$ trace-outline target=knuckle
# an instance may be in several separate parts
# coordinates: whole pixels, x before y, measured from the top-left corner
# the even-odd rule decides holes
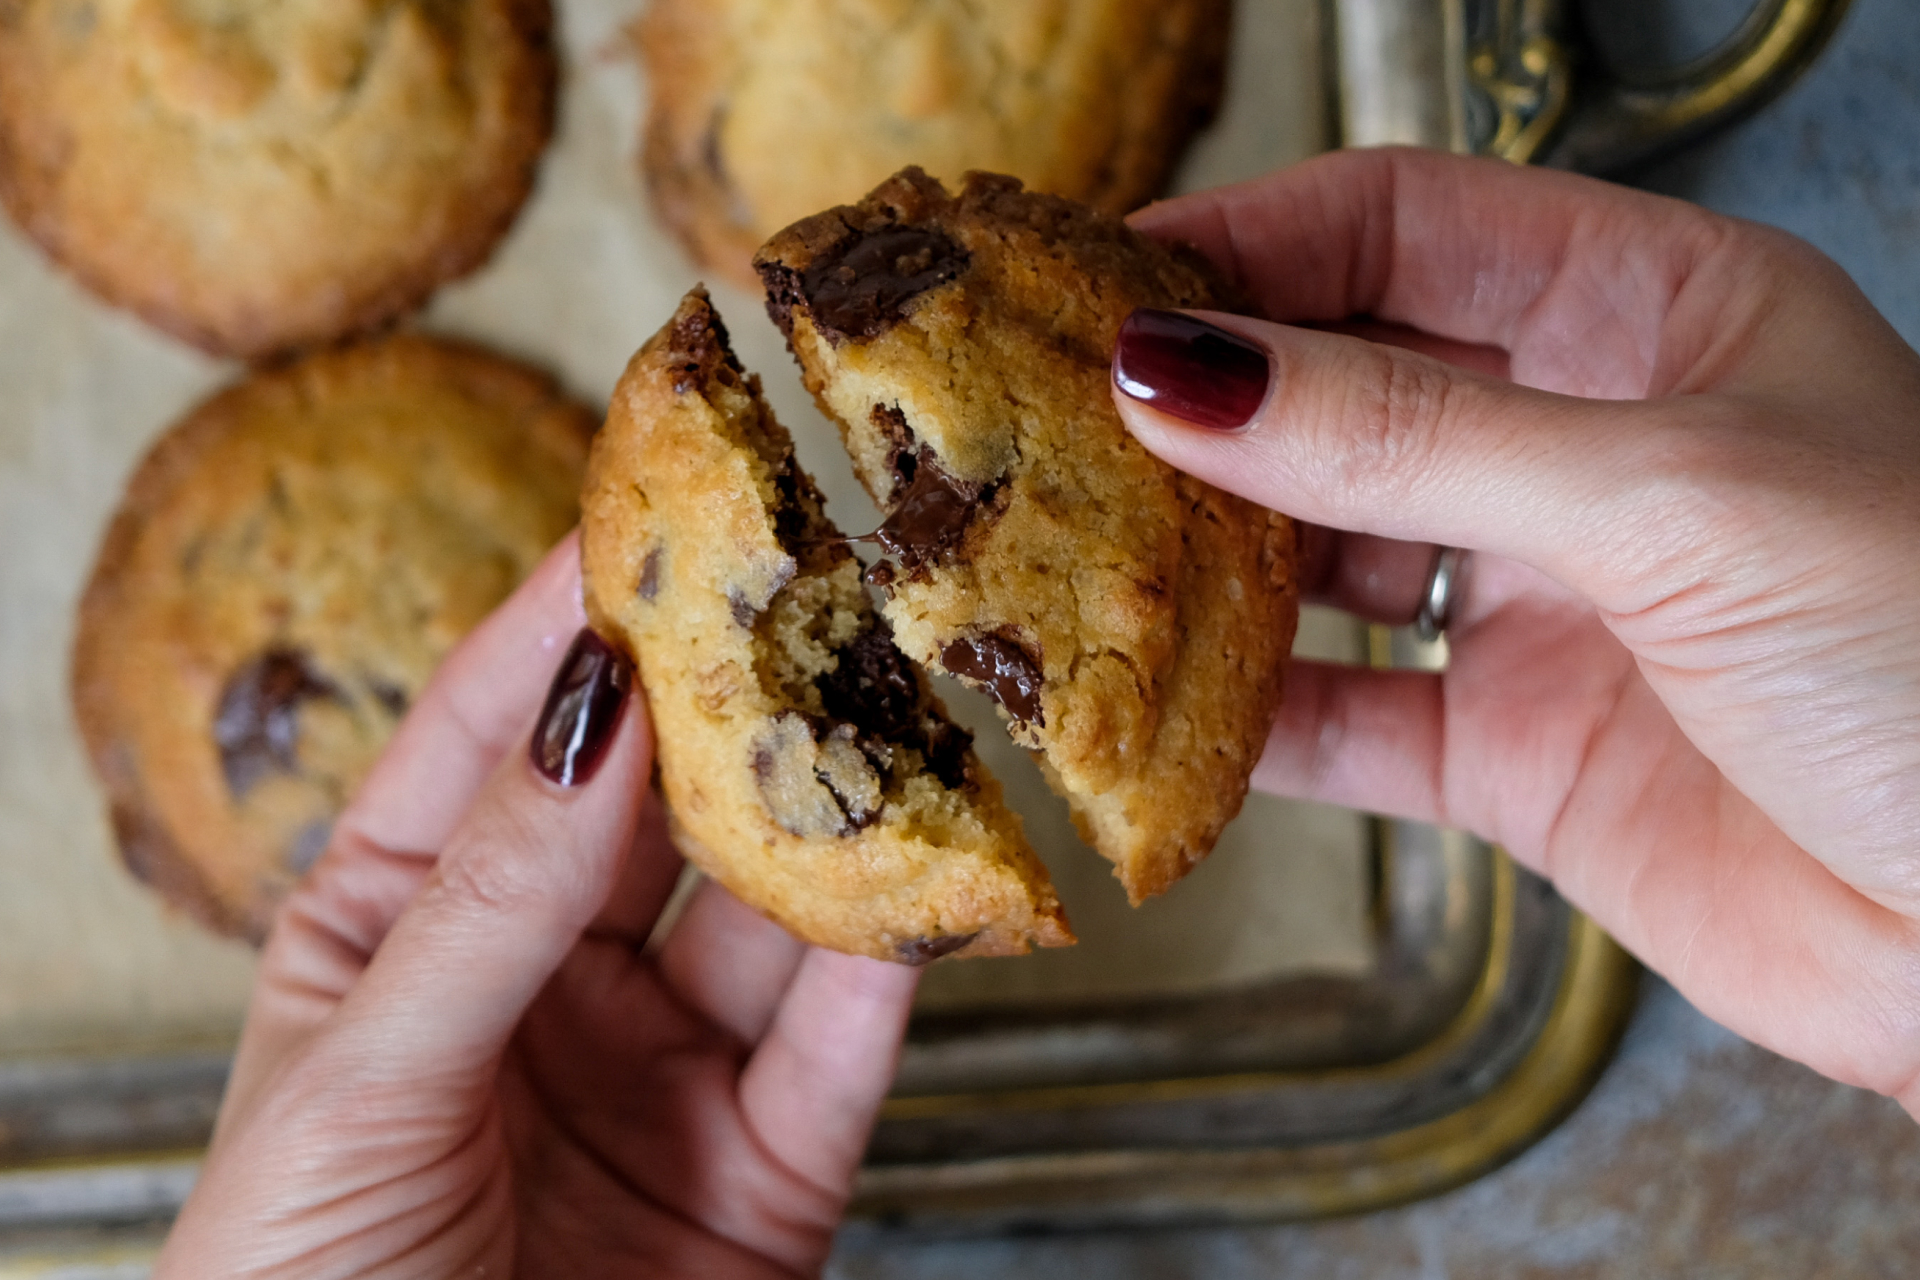
[[[1783,477],[1806,474],[1810,458],[1755,407],[1723,394],[1690,398],[1664,407],[1641,437],[1629,460],[1632,474],[1642,476],[1649,501],[1670,516],[1691,517],[1702,525],[1701,535],[1722,541],[1751,530],[1752,522],[1772,522],[1780,513]]]
[[[435,891],[445,904],[462,913],[485,917],[518,915],[545,907],[554,894],[543,872],[543,860],[528,853],[540,847],[527,831],[493,831],[481,839],[450,848],[441,860],[435,875]]]
[[[1620,478],[1611,501],[1620,514],[1620,537],[1642,538],[1645,528],[1658,528],[1662,534],[1656,545],[1641,545],[1635,557],[1645,565],[1665,564],[1667,570],[1692,578],[1703,568],[1702,555],[1746,555],[1755,520],[1767,517],[1755,507],[1750,488],[1751,469],[1758,462],[1750,431],[1743,442],[1740,422],[1727,406],[1703,398],[1652,418],[1637,438],[1620,443],[1616,473]]]
[[[1778,228],[1702,212],[1692,239],[1696,249],[1692,257],[1694,269],[1711,278],[1737,282],[1758,307],[1757,318],[1771,321],[1804,314],[1810,301],[1853,290],[1847,274],[1830,256],[1799,236]]]
[[[1747,258],[1768,274],[1785,273],[1800,276],[1829,274],[1834,266],[1831,259],[1807,241],[1779,228],[1727,219],[1719,219],[1716,223],[1722,234],[1722,242],[1731,253]]]
[[[1331,428],[1324,441],[1331,494],[1343,495],[1358,506],[1375,509],[1383,501],[1391,500],[1432,458],[1435,445],[1450,415],[1453,381],[1443,367],[1410,354],[1382,346],[1369,346],[1359,353],[1343,387],[1335,390],[1340,399],[1325,421]]]

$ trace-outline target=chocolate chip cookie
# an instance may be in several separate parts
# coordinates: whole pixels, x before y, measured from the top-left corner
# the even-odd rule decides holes
[[[950,179],[976,168],[1013,173],[1034,187],[1124,213],[1158,194],[1189,138],[1210,119],[1218,102],[1230,14],[1227,0],[655,0],[636,30],[652,91],[642,161],[655,207],[699,261],[713,269],[750,280],[747,265],[756,246],[777,228],[816,210],[854,199],[904,164],[918,164]]]
[[[819,492],[795,461],[791,441],[735,358],[704,292],[697,289],[629,364],[594,447],[583,502],[582,551],[588,612],[595,628],[633,654],[657,733],[660,779],[676,841],[689,858],[751,905],[816,945],[917,965],[943,956],[1012,954],[1073,941],[1050,882],[963,730],[950,721],[919,669],[901,654],[861,582],[861,564],[824,513]]]
[[[756,257],[773,318],[785,330],[811,392],[840,427],[861,481],[888,514],[874,538],[884,555],[868,575],[886,594],[884,611],[906,653],[995,697],[1019,741],[1037,750],[1087,838],[1109,859],[1134,900],[1163,891],[1205,855],[1240,805],[1276,708],[1297,614],[1291,522],[1175,471],[1146,452],[1125,430],[1110,400],[1109,361],[1120,324],[1133,309],[1217,307],[1222,291],[1198,256],[1152,244],[1112,217],[994,175],[972,174],[956,196],[915,168],[878,186],[863,202],[805,219],[775,236]]]
[[[541,374],[465,345],[411,336],[329,352],[234,385],[199,406],[160,440],[138,468],[105,538],[81,604],[72,670],[76,717],[107,793],[122,854],[132,871],[214,930],[260,940],[278,901],[326,845],[330,825],[443,655],[520,581],[573,523],[593,418]]]
[[[423,302],[435,287],[482,264],[524,200],[551,128],[555,79],[548,0],[291,0],[287,3],[206,5],[182,0],[18,0],[0,5],[0,201],[28,234],[94,293],[211,352],[258,358],[377,327]]]

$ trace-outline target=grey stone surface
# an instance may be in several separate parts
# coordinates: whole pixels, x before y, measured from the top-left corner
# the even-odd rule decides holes
[[[1920,5],[1911,0],[1857,0],[1818,63],[1786,94],[1734,129],[1633,176],[1636,184],[1790,230],[1835,257],[1910,343],[1920,344]],[[1712,0],[1705,9],[1725,8],[1728,0]]]
[[[916,1243],[848,1232],[828,1269],[834,1280],[1100,1277],[1104,1280],[1267,1277],[1277,1280],[1513,1280],[1685,1276],[1695,1280],[1755,1280],[1762,1277],[1901,1277],[1920,1269],[1920,1129],[1888,1099],[1832,1083],[1738,1039],[1700,1015],[1665,984],[1652,978],[1614,1066],[1570,1119],[1520,1158],[1465,1188],[1415,1205],[1337,1221],[1263,1227]]]

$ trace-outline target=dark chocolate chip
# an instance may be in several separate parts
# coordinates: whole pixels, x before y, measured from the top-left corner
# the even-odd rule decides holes
[[[678,395],[701,389],[716,368],[724,367],[740,373],[741,369],[731,349],[727,330],[717,313],[703,301],[674,323],[668,338],[668,365],[673,371],[673,389]]]
[[[822,733],[815,727],[816,739],[821,748],[814,775],[826,787],[847,821],[840,835],[850,835],[877,822],[885,805],[878,777],[885,769],[884,759],[892,754],[884,743],[862,742],[856,726],[838,723]],[[876,746],[883,759],[876,760],[873,753]],[[852,761],[860,762],[850,771],[845,767]]]
[[[841,837],[850,836],[868,828],[877,822],[883,810],[879,808],[866,809],[844,795],[822,775],[821,781],[846,817],[845,826],[836,834]]]
[[[892,767],[895,746],[920,752],[926,769],[951,790],[973,786],[971,735],[928,708],[925,688],[915,668],[897,648],[884,621],[877,619],[838,651],[836,666],[816,681],[831,732],[851,731],[877,773],[885,777]]]
[[[875,404],[870,411],[870,421],[888,442],[888,464],[895,475],[889,494],[889,502],[896,501],[911,482],[919,446],[915,435],[898,405]]]
[[[736,587],[728,591],[727,596],[730,614],[734,622],[741,627],[752,627],[759,612]]]
[[[838,650],[836,667],[816,680],[826,714],[834,720],[856,726],[863,737],[896,740],[915,727],[923,691],[911,668],[896,646],[884,622],[877,620]]]
[[[876,337],[903,318],[907,304],[917,296],[963,274],[971,260],[967,250],[938,230],[895,224],[853,234],[818,257],[802,272],[778,263],[762,263],[759,268],[766,287],[769,313],[791,337],[791,310],[795,304],[805,304],[816,327],[833,339]]]
[[[869,418],[889,443],[888,464],[894,475],[888,498],[893,510],[871,538],[900,558],[903,568],[912,573],[959,541],[980,506],[992,503],[999,483],[981,484],[958,479],[944,469],[932,451],[921,445],[898,405],[875,404]]]
[[[780,469],[776,471],[773,479],[778,501],[773,513],[775,536],[784,550],[797,557],[811,538],[813,520],[803,500],[801,476],[790,454]]]
[[[897,943],[895,950],[899,961],[912,966],[923,966],[962,949],[975,940],[979,935],[975,932],[964,934],[952,934],[933,937],[919,937]]]
[[[920,748],[928,768],[949,790],[965,790],[975,786],[971,748],[974,739],[971,732],[949,721],[930,717],[927,723],[924,741]]]
[[[848,801],[823,775],[823,753],[808,748],[821,740],[820,727],[795,712],[779,713],[754,744],[751,764],[763,806],[771,818],[787,831],[802,838],[845,837],[855,830],[848,819]]]
[[[890,501],[898,502],[910,491],[918,471],[918,450],[909,450],[894,449],[890,455],[889,463],[893,474],[893,481],[890,490]]]
[[[312,670],[303,654],[290,648],[272,648],[239,668],[228,679],[216,711],[213,733],[230,793],[238,799],[271,774],[297,772],[298,715],[300,704],[310,699],[339,696],[336,689]]]
[[[662,549],[658,547],[651,548],[644,558],[637,586],[637,593],[641,599],[652,602],[658,594]]]
[[[1014,636],[1004,630],[982,636],[960,638],[946,644],[941,651],[942,665],[953,675],[983,686],[1016,719],[1041,728],[1044,724],[1041,695],[1044,680],[1041,662]]]
[[[979,507],[992,501],[998,484],[983,485],[958,479],[943,469],[930,451],[922,447],[917,456],[903,456],[896,464],[896,474],[906,478],[906,490],[873,537],[911,574],[959,542]]]
[[[883,588],[890,587],[895,580],[896,574],[895,566],[890,561],[880,560],[868,568],[863,575],[863,581],[872,587]]]
[[[410,696],[407,690],[399,685],[376,678],[368,678],[368,687],[374,698],[388,713],[397,718],[404,716],[410,705]]]

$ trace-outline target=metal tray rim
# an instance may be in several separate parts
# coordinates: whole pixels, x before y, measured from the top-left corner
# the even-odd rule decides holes
[[[1425,1197],[1461,1184],[1512,1158],[1541,1137],[1587,1094],[1623,1032],[1638,988],[1639,965],[1594,923],[1569,911],[1566,960],[1542,1028],[1516,1065],[1492,1088],[1450,1113],[1381,1135],[1292,1146],[1133,1149],[996,1157],[955,1163],[908,1163],[862,1169],[851,1213],[867,1222],[867,1229],[903,1229],[924,1234],[971,1234],[995,1229],[1075,1229],[1285,1220],[1357,1213]],[[1045,1096],[1044,1106],[1101,1105],[1132,1092],[1194,1096],[1362,1077],[1411,1079],[1438,1061],[1487,1019],[1510,946],[1490,949],[1489,962],[1468,1004],[1435,1040],[1385,1064],[1314,1072],[1276,1072],[1144,1085],[1090,1086],[1029,1092]],[[888,1103],[890,1115],[1007,1102],[959,1095]],[[1498,851],[1499,882],[1509,887],[1496,904],[1496,925],[1511,941],[1513,867]],[[1021,1108],[1043,1104],[1038,1095],[1013,1100]]]

